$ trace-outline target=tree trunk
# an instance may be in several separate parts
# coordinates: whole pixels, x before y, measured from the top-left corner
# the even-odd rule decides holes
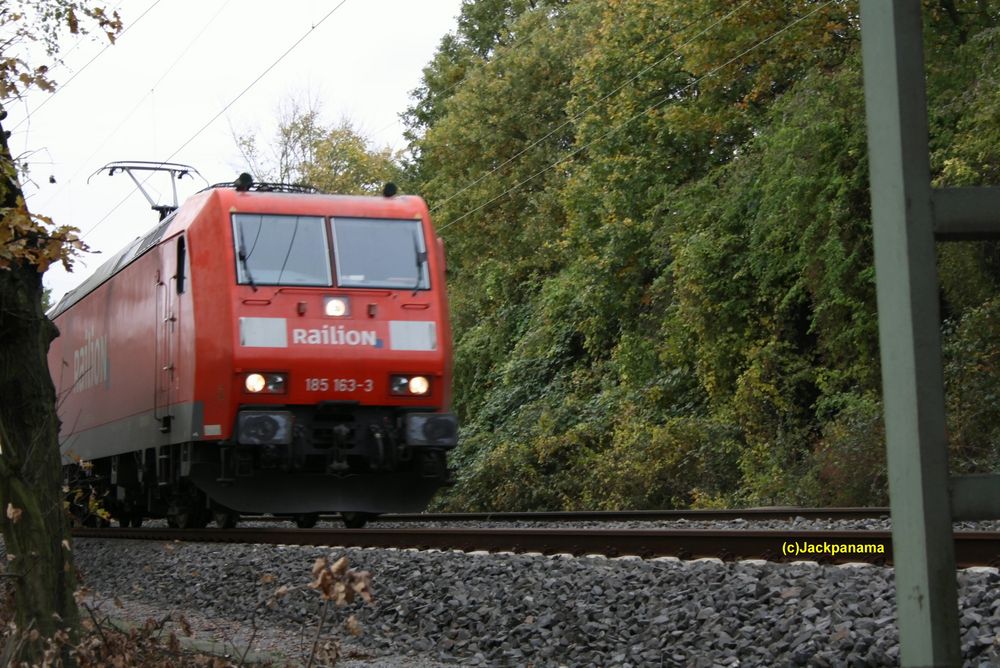
[[[26,642],[23,658],[39,657],[44,640],[64,628],[74,636],[79,619],[74,596],[76,577],[70,549],[68,520],[63,508],[61,459],[59,449],[55,392],[46,361],[49,344],[59,332],[43,313],[41,272],[32,264],[17,260],[9,269],[0,268],[0,521],[7,557],[3,573],[14,581],[17,629],[28,638],[37,629],[41,639]],[[8,175],[14,173],[5,134],[0,127],[0,199],[5,207],[14,207],[22,191]]]
[[[960,44],[965,44],[967,40],[967,31],[962,22],[962,18],[955,4],[954,0],[940,0],[940,4],[958,31]]]

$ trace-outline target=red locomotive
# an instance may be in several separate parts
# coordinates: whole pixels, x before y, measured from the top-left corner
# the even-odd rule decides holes
[[[63,298],[50,314],[61,332],[49,351],[49,364],[60,402],[64,461],[88,461],[88,483],[105,494],[105,506],[121,523],[138,526],[144,517],[165,517],[172,526],[234,525],[242,512],[294,517],[300,526],[311,526],[320,512],[340,512],[349,526],[360,526],[375,513],[422,511],[436,490],[450,479],[445,454],[457,444],[457,420],[450,411],[451,351],[443,249],[422,199],[414,196],[367,197],[326,195],[274,184],[253,184],[244,174],[238,182],[205,188],[100,267],[96,273]]]

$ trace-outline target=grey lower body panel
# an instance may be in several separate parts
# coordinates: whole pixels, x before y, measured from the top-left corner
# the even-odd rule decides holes
[[[200,401],[176,404],[158,411],[150,411],[126,417],[88,429],[75,431],[72,424],[67,424],[65,415],[60,449],[64,464],[73,463],[76,459],[93,460],[148,448],[201,440],[203,433],[203,407]],[[171,416],[169,431],[162,431],[162,417]]]

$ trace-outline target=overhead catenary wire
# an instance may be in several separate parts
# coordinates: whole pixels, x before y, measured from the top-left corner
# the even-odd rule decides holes
[[[64,60],[89,38],[87,34],[81,34],[72,47],[61,53],[59,55],[60,64],[64,64]],[[111,11],[113,13],[117,11],[123,2],[118,2],[113,7]],[[56,68],[52,68],[48,74],[53,74]]]
[[[647,66],[613,90],[589,105],[574,116],[565,120],[558,126],[542,137],[536,140],[500,164],[449,196],[443,201],[434,205],[431,210],[433,212],[438,210],[450,201],[462,193],[478,184],[548,138],[569,124],[577,120],[597,105],[617,93],[651,69],[657,66],[712,29],[750,4],[754,0],[745,0],[742,4],[720,18],[657,61]]]
[[[539,176],[561,164],[589,147],[602,141],[638,118],[661,106],[678,94],[684,92],[777,37],[801,22],[812,16],[822,9],[832,4],[838,0],[827,0],[806,14],[794,20],[787,25],[763,39],[674,92],[616,125],[603,134],[591,141],[578,147],[555,162],[529,176],[503,192],[478,206],[464,213],[457,218],[438,228],[438,233],[446,229],[515,191]]]
[[[309,29],[281,54],[252,81],[217,113],[203,125],[197,131],[166,158],[160,164],[168,162],[190,144],[227,111],[285,58],[314,31],[347,2],[347,0],[342,0],[318,21],[311,25]],[[134,194],[150,177],[147,177],[143,182],[135,187],[96,223],[81,234],[81,239],[91,233],[104,222]]]
[[[203,25],[201,29],[182,49],[178,55],[149,88],[149,89],[122,118],[113,130],[107,134],[88,157],[80,163],[80,167],[67,179],[61,179],[61,185],[39,209],[43,210],[62,193],[65,188],[91,161],[110,139],[116,136],[118,132],[140,107],[144,102],[188,53],[194,45],[221,14],[232,0],[226,0],[221,6]]]
[[[64,83],[59,86],[56,90],[46,97],[32,110],[27,113],[25,117],[14,126],[11,131],[16,130],[24,123],[30,121],[31,116],[36,113],[53,99],[58,93],[66,88],[75,78],[81,74],[106,51],[113,46],[113,43],[109,43],[89,60]],[[118,36],[119,39],[127,33],[129,29],[133,27],[137,24],[154,8],[163,0],[154,0],[143,13],[138,16],[135,21],[125,27]]]

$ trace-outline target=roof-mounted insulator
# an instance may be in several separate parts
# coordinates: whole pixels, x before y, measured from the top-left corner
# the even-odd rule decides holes
[[[252,176],[248,173],[244,172],[239,175],[234,183],[235,189],[238,192],[246,192],[250,190],[253,185],[253,181]]]

